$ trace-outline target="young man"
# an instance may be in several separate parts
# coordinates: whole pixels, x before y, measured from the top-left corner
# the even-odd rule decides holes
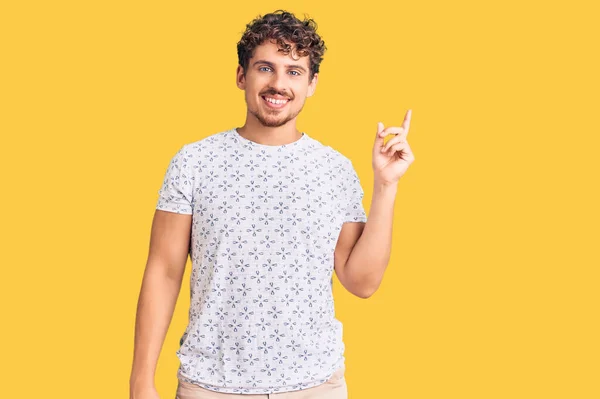
[[[292,14],[279,10],[251,22],[238,45],[237,86],[245,92],[247,115],[244,126],[232,128],[182,146],[171,160],[162,185],[153,222],[149,254],[138,305],[133,369],[130,382],[132,399],[158,398],[153,381],[158,356],[177,301],[188,253],[192,259],[190,321],[180,341],[177,398],[247,398],[316,399],[347,399],[342,323],[335,318],[332,284],[333,271],[346,290],[361,298],[369,298],[380,285],[390,254],[393,211],[397,182],[414,158],[406,141],[410,119],[410,110],[402,127],[378,128],[373,149],[374,191],[368,222],[362,204],[363,190],[349,158],[296,129],[296,120],[307,98],[314,94],[325,46],[311,20],[300,21]],[[386,134],[397,135],[384,144]]]

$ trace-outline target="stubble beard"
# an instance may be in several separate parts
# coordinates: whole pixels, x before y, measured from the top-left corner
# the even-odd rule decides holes
[[[254,110],[248,107],[249,112],[256,117],[256,118],[263,126],[268,127],[279,127],[284,125],[294,118],[299,114],[303,107],[303,104],[296,112],[288,115],[288,116],[281,119],[265,118],[258,109]],[[272,113],[267,112],[267,115],[275,115],[282,112],[276,112]]]

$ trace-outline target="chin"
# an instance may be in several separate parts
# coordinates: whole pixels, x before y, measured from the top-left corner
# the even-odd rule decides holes
[[[273,116],[273,114],[267,114],[259,113],[258,115],[254,114],[259,121],[263,125],[267,127],[278,127],[284,125],[292,118],[288,118],[288,115],[281,115]]]
[[[278,120],[267,120],[261,119],[260,121],[263,126],[268,127],[279,127],[284,125],[289,121],[284,119]]]

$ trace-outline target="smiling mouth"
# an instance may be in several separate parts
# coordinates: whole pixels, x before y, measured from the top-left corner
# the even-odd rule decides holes
[[[280,109],[282,108],[290,102],[290,99],[276,99],[266,96],[261,96],[261,97],[268,107],[276,109]]]

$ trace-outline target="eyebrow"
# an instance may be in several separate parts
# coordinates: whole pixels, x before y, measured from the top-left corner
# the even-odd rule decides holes
[[[274,64],[268,61],[264,60],[257,60],[257,61],[253,63],[253,66],[260,63],[265,64],[273,68],[274,68]],[[286,66],[288,69],[292,68],[296,68],[300,69],[305,72],[307,71],[303,66],[295,64],[288,64]]]

